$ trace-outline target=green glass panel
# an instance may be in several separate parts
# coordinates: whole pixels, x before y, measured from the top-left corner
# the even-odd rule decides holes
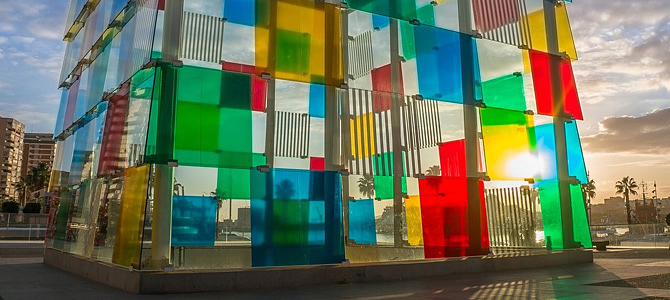
[[[277,29],[277,47],[276,72],[284,72],[292,74],[300,74],[305,75],[310,73],[309,62],[310,64],[310,44],[311,38],[309,34],[279,29]]]
[[[161,64],[156,70],[155,86],[153,91],[149,123],[147,136],[146,157],[145,161],[148,163],[156,163],[165,164],[173,159],[174,141],[175,92],[177,77],[177,69],[165,64]]]
[[[545,242],[548,248],[552,250],[562,250],[564,245],[563,238],[563,222],[561,214],[560,197],[558,185],[558,181],[547,181],[539,185],[539,196],[541,208],[543,226],[545,238]]]
[[[250,169],[242,169],[220,168],[219,167],[217,175],[217,184],[216,193],[218,198],[225,199],[250,199],[251,186],[250,185],[251,180]],[[253,166],[266,165],[266,157],[262,154],[254,153],[252,158],[253,160]]]
[[[420,7],[417,11],[417,15],[418,19],[422,25],[426,25],[435,26],[435,13],[433,4],[429,4],[422,7]]]
[[[382,199],[394,199],[393,186],[393,176],[374,176],[375,198]],[[406,177],[401,177],[402,192],[406,194],[407,192],[407,182]]]
[[[572,219],[568,221],[564,220],[561,214],[561,207],[558,181],[553,180],[551,181],[545,181],[539,184],[539,195],[541,207],[543,227],[546,241],[551,250],[560,250],[572,248],[564,239],[563,223],[572,228],[574,241],[580,244],[586,248],[591,248],[592,244],[585,206],[583,196],[580,185],[570,185],[570,201]]]
[[[56,225],[54,235],[54,249],[64,250],[64,243],[66,239],[66,232],[69,224],[70,214],[72,203],[72,193],[70,189],[62,189],[60,193],[60,202],[58,206],[56,221]]]
[[[413,26],[409,23],[400,21],[399,24],[401,36],[403,57],[407,60],[411,59],[416,57],[416,51],[414,35],[414,30]]]
[[[583,194],[581,189],[581,185],[571,185],[570,190],[571,198],[571,202],[573,222],[573,229],[575,241],[579,242],[587,249],[593,248],[589,226]]]
[[[417,19],[417,10],[415,0],[347,0],[348,5],[353,9],[365,11],[370,13],[377,14],[409,21]]]
[[[483,102],[489,107],[499,108],[520,111],[526,111],[526,106],[524,92],[523,77],[519,74],[513,74],[486,81],[482,83],[483,95]]]

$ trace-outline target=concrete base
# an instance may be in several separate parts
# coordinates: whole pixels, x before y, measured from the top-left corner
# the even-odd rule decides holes
[[[562,265],[588,263],[593,263],[593,250],[577,250],[535,254],[504,255],[489,257],[469,257],[396,262],[355,264],[256,268],[216,270],[162,272],[158,271],[142,271],[132,270],[84,258],[48,248],[45,253],[44,263],[89,279],[132,293],[150,294],[180,293],[268,288],[289,288],[313,285],[384,281],[392,281],[470,273],[493,272],[507,270],[548,267]]]

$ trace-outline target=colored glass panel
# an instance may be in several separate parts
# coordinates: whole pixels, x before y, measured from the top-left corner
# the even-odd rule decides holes
[[[573,231],[572,233],[575,242],[579,243],[586,248],[591,248],[592,244],[583,196],[580,185],[570,185],[568,193],[570,198],[570,210],[572,218],[566,221],[562,215],[561,202],[558,181],[547,181],[539,184],[539,193],[542,215],[542,220],[547,247],[553,250],[562,250],[577,247],[578,244],[573,245],[569,242],[565,240],[564,225],[567,221],[566,227]]]
[[[549,52],[547,39],[546,22],[543,8],[532,12],[525,16],[525,21],[528,22],[528,26],[521,26],[521,30],[522,36],[529,36],[531,40],[533,50],[535,50],[547,53]],[[559,53],[565,53],[572,59],[576,60],[577,56],[569,20],[566,6],[562,3],[557,3],[555,11],[558,46]]]
[[[476,179],[437,177],[430,176],[419,180],[421,215],[423,230],[424,251],[426,258],[438,258],[481,254],[488,245],[488,232],[486,228],[486,220],[483,190],[483,183]],[[475,249],[471,245],[468,223],[468,180],[475,180],[478,187],[478,191],[481,201],[480,219],[481,235],[474,238],[480,239],[481,248]]]
[[[459,103],[463,103],[463,85],[460,43],[461,37],[459,33],[427,26],[414,26],[414,34],[415,40],[422,42],[415,43],[417,71],[419,92],[424,98]]]
[[[360,153],[362,157],[369,157],[376,153],[374,136],[375,136],[373,124],[374,113],[369,113],[358,116],[356,116],[350,120],[351,142],[351,147],[352,155],[355,159],[362,158],[357,156],[357,153]]]
[[[171,245],[175,247],[184,246],[214,246],[216,231],[216,227],[217,199],[213,197],[195,196],[185,196],[175,195],[173,198],[172,212]]]
[[[487,175],[493,180],[523,180],[527,178],[534,178],[540,172],[537,157],[530,152],[530,138],[528,130],[529,126],[528,121],[530,118],[521,112],[491,108],[480,109],[485,159],[487,168]]]
[[[581,185],[571,184],[570,189],[572,214],[573,222],[573,233],[575,241],[579,242],[584,248],[589,249],[593,248],[589,224],[584,197],[582,190]]]
[[[316,84],[311,84],[309,90],[309,115],[312,117],[325,118],[325,86]]]
[[[254,26],[255,22],[255,1],[249,0],[225,0],[223,10],[223,15],[227,22],[245,25],[250,26]]]
[[[238,168],[248,168],[252,166],[252,155],[251,151],[252,135],[251,96],[250,75],[237,73],[231,73],[208,69],[192,67],[182,67],[178,72],[177,96],[175,120],[174,144],[175,158],[181,165]]]
[[[341,46],[341,10],[336,6],[331,4],[306,0],[281,0],[277,1],[261,1],[256,3],[256,64],[259,72],[267,72],[279,79],[283,79],[339,86],[343,81],[343,72]]]
[[[394,91],[394,84],[397,90],[396,94],[404,95],[402,68],[400,64],[398,66],[398,77],[396,81],[392,77],[392,69],[390,64],[372,70],[371,74],[372,80],[372,90],[380,93],[373,93],[373,110],[376,112],[386,111],[391,109],[391,103]]]
[[[349,202],[349,239],[360,245],[377,245],[376,230],[374,208],[374,200],[370,199],[362,199]]]
[[[580,141],[579,134],[576,122],[570,122],[565,124],[566,140],[566,144],[568,159],[568,170],[570,176],[574,176],[583,184],[587,184],[588,182],[587,174],[581,145]]]
[[[405,211],[407,231],[408,243],[412,246],[419,246],[423,245],[423,228],[421,216],[421,204],[419,195],[412,195],[405,199]]]
[[[443,143],[439,145],[440,169],[440,175],[446,177],[454,177],[465,178],[467,175],[466,171],[465,152],[465,139]],[[434,176],[438,174],[426,174],[429,176]]]
[[[112,262],[119,265],[128,266],[134,265],[138,267],[139,263],[145,212],[149,177],[150,168],[149,164],[144,166],[135,168],[129,168],[124,171],[124,179],[121,200],[121,208],[118,217]]]
[[[483,100],[487,107],[498,108],[513,110],[522,112],[526,110],[526,103],[524,93],[524,88],[523,77],[519,72],[514,74],[505,76],[482,82]]]
[[[553,124],[552,123],[535,126],[533,130],[535,135],[536,145],[536,149],[540,163],[540,174],[539,178],[542,180],[557,180],[556,144],[554,129]]]
[[[339,263],[344,260],[344,251],[342,221],[341,178],[339,174],[334,172],[320,172],[304,170],[295,170],[275,169],[270,172],[251,171],[251,183],[253,187],[251,200],[252,266],[270,266]]]

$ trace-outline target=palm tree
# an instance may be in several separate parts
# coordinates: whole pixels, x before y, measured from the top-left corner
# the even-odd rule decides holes
[[[27,185],[25,177],[20,177],[18,182],[15,185],[15,187],[19,194],[20,201],[22,204],[25,200],[27,192],[28,185]]]
[[[371,175],[364,175],[364,176],[358,179],[358,183],[359,191],[365,196],[371,199],[374,194],[375,190],[374,183],[374,177]]]
[[[638,186],[633,177],[626,176],[621,179],[623,180],[615,182],[616,194],[621,194],[624,196],[626,205],[627,215],[627,221],[630,226],[631,222],[631,210],[630,206],[629,195],[636,195]]]
[[[426,176],[440,176],[441,174],[441,170],[439,165],[433,165],[426,170],[425,173]]]
[[[27,176],[30,178],[32,189],[34,191],[47,187],[50,178],[51,168],[47,163],[41,162],[36,166],[32,168]]]
[[[596,194],[596,190],[595,181],[592,179],[587,182],[589,183],[583,184],[581,185],[584,198],[585,204],[588,210],[589,214],[588,213],[589,219],[589,225],[591,222],[591,202],[593,198],[594,198]]]

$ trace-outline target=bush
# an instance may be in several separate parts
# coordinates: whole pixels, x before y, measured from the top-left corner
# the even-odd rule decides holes
[[[1,211],[4,213],[18,213],[19,211],[19,203],[13,201],[9,201],[7,202],[3,202],[1,207]]]
[[[41,205],[38,203],[27,203],[23,210],[23,213],[40,213],[41,209]]]

